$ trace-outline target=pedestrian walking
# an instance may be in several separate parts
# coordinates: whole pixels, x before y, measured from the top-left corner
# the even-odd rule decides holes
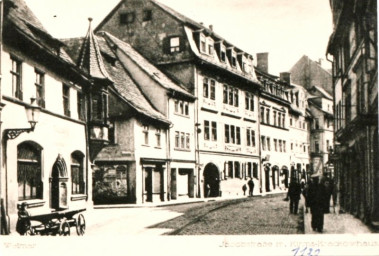
[[[246,195],[247,187],[245,183],[242,187],[244,197]]]
[[[308,199],[309,205],[311,209],[312,218],[311,225],[313,230],[321,233],[323,231],[324,219],[325,205],[325,201],[327,201],[327,195],[325,187],[325,185],[319,181],[320,174],[314,174],[310,177],[312,178],[312,182],[310,188],[309,186]]]
[[[293,178],[290,183],[289,185],[288,196],[290,200],[290,213],[297,214],[298,210],[298,208],[301,192],[301,186],[297,181],[297,180]]]
[[[253,196],[254,184],[253,178],[249,178],[251,179],[248,181],[249,192],[249,196]]]
[[[305,213],[308,213],[309,211],[309,201],[308,199],[309,189],[311,185],[312,181],[312,179],[308,179],[307,183],[306,183],[302,192],[303,198],[304,196],[305,206]]]

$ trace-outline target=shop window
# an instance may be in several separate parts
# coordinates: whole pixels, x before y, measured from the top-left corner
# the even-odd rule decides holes
[[[71,174],[72,190],[72,194],[83,194],[85,193],[84,170],[83,165],[84,155],[80,152],[74,152],[71,156]]]
[[[18,199],[21,200],[38,199],[42,199],[42,194],[43,188],[41,178],[41,149],[33,144],[25,142],[18,145],[17,150],[17,171],[18,193]]]

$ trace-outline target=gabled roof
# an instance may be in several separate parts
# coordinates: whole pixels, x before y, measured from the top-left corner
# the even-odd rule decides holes
[[[8,25],[12,25],[12,29],[16,29],[17,30],[42,47],[51,54],[64,61],[70,64],[74,64],[72,60],[64,50],[62,49],[63,43],[59,40],[51,36],[45,29],[42,24],[34,14],[28,7],[23,0],[4,0],[4,27]],[[56,53],[59,49],[59,54]]]
[[[91,26],[92,18],[89,18],[89,28],[86,36],[83,42],[80,55],[78,61],[78,66],[86,72],[93,78],[105,80],[109,80],[110,77],[106,70],[104,66],[103,60],[101,56],[99,46],[97,41],[94,36]]]
[[[187,97],[194,98],[193,95],[183,88],[175,83],[156,67],[147,60],[141,55],[129,44],[124,42],[110,34],[106,32],[99,32],[107,41],[110,45],[115,46],[119,49],[133,61],[142,70],[146,73],[155,81],[164,88],[168,90],[171,90],[184,95]]]
[[[106,40],[102,37],[94,35],[93,39],[97,42],[100,54],[100,59],[103,56],[107,56],[112,59],[111,63],[103,58],[103,66],[106,72],[113,83],[113,86],[111,86],[121,99],[138,113],[149,118],[168,124],[171,123],[165,116],[155,109],[149,101],[145,97],[141,91],[118,60],[116,56]],[[74,60],[79,60],[80,52],[81,47],[84,41],[84,38],[72,38],[64,40],[68,48],[68,51]]]

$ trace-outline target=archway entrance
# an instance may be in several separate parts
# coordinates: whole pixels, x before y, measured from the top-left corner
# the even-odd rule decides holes
[[[219,171],[217,167],[217,166],[212,163],[210,163],[205,166],[204,171],[204,197],[218,197],[219,195],[219,190],[220,186],[219,181],[220,183],[219,176]]]
[[[53,166],[53,167],[50,180],[51,184],[51,207],[57,210],[66,209],[68,208],[67,201],[67,189],[68,191],[67,184],[68,180],[67,169],[66,163],[64,159],[61,155],[58,155],[58,156]]]
[[[284,179],[284,185],[286,189],[287,189],[289,185],[288,181],[289,177],[289,171],[287,166],[283,166],[282,169],[282,175],[284,176],[283,181]]]

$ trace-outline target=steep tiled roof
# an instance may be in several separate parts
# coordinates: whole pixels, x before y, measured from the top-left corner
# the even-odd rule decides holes
[[[333,97],[325,90],[321,87],[317,86],[313,86],[312,88],[313,90],[313,88],[321,93],[324,97],[328,99],[333,100]]]
[[[164,88],[175,91],[184,95],[188,97],[194,97],[189,92],[175,83],[156,67],[152,64],[136,51],[133,47],[110,34],[106,32],[100,32],[112,45],[116,45],[121,51],[132,59],[136,65],[137,65],[150,76],[150,77]]]
[[[94,36],[94,40],[97,41],[100,53],[104,56],[107,56],[113,60],[113,63],[103,59],[103,63],[106,73],[109,74],[109,78],[113,81],[113,87],[119,97],[123,99],[124,102],[141,114],[150,118],[166,123],[170,123],[165,116],[156,110],[145,97],[135,83],[130,77],[120,62],[116,60],[116,56],[104,38],[99,36]],[[85,38],[72,38],[63,40],[67,46],[67,50],[74,60],[78,60],[80,55],[80,50]]]
[[[45,50],[48,51],[64,61],[69,63],[74,64],[68,54],[60,47],[64,45],[61,41],[51,36],[45,29],[41,23],[29,8],[23,0],[4,0],[4,26],[13,24],[12,29],[16,29],[38,44],[44,47]],[[58,48],[59,50],[60,48],[59,55],[57,53]]]
[[[91,23],[92,19],[90,17],[89,20],[90,22],[88,31],[86,36],[84,39],[79,58],[78,67],[86,71],[91,77],[99,79],[109,79],[109,75],[106,70],[104,66],[103,60],[101,56],[99,46],[97,40],[95,40],[93,32],[91,27]]]

